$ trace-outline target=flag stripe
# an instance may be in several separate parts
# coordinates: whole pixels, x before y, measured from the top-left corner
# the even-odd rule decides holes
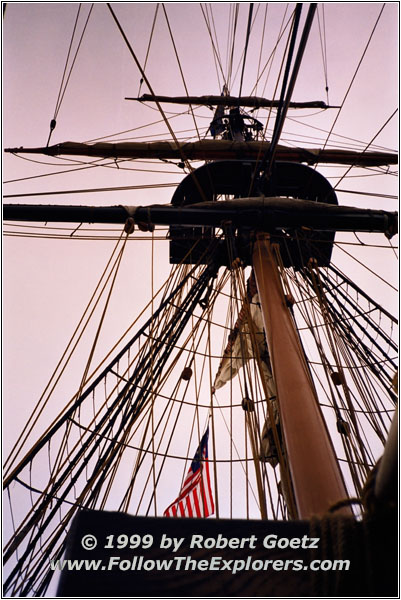
[[[195,454],[195,455],[178,496],[174,502],[168,506],[164,512],[164,516],[173,517],[179,516],[186,517],[206,517],[214,513],[214,505],[210,480],[207,445],[208,441],[208,427]]]

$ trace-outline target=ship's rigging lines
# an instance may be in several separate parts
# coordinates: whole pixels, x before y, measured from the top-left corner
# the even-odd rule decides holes
[[[335,136],[341,139],[341,143],[342,147],[350,146],[353,150],[357,151],[361,149],[363,153],[369,148],[375,151],[382,151],[391,154],[391,150],[373,144],[374,140],[382,130],[389,120],[389,118],[384,125],[377,132],[369,143],[360,141],[341,135],[330,133],[326,131],[326,137],[324,143],[326,148],[331,145],[335,148],[337,148],[338,144],[329,142],[329,137],[333,138]],[[134,170],[151,171],[147,169],[138,169],[138,167],[123,167],[121,163],[132,162],[130,159],[122,159],[109,162],[101,162],[101,159],[97,159],[88,164],[88,161],[79,161],[76,159],[69,159],[64,155],[63,160],[68,161],[73,165],[81,164],[86,165],[77,169],[83,169],[97,167],[104,167]],[[123,133],[127,133],[146,127],[150,127],[158,123],[163,123],[163,118],[160,121],[147,124],[133,129],[120,132],[99,138],[90,140],[86,142],[88,144],[102,140],[103,141],[108,138],[115,137]],[[302,135],[301,139],[297,138],[289,140],[285,138],[287,142],[291,141],[299,147],[301,143],[305,144],[307,142],[313,144],[313,138],[319,143],[319,138],[314,138],[310,136]],[[51,175],[65,174],[75,172],[77,168],[71,168],[66,171],[46,173],[39,175],[35,175],[30,179],[45,177]],[[57,163],[49,163],[43,160],[42,161],[29,158],[20,154],[16,154],[19,158],[45,165],[46,164],[50,165],[54,164],[56,166],[60,165],[61,159],[57,159]],[[27,177],[14,180],[5,181],[4,184],[13,183],[31,178]],[[159,168],[155,168],[151,172],[163,173],[163,171]],[[304,124],[308,127],[325,132],[320,128],[316,128],[309,124]],[[350,177],[347,172],[342,175],[341,179]],[[287,118],[297,123],[297,119],[287,116]],[[135,166],[145,161],[135,160]],[[181,116],[187,113],[187,110],[183,113],[179,113],[175,116]],[[361,174],[356,177],[362,177],[367,175]],[[147,135],[146,138],[149,139],[153,136]],[[171,163],[178,167],[180,166],[176,163]],[[310,142],[304,138],[310,138]],[[114,143],[120,140],[114,139]],[[154,164],[152,160],[148,164]],[[172,171],[165,171],[166,173],[170,173]],[[349,139],[349,143],[345,141]],[[393,117],[395,113],[394,112],[391,118]],[[193,130],[188,130],[189,132]]]
[[[350,439],[350,446],[346,446],[346,455],[348,464],[351,470],[352,477],[358,490],[360,490],[360,481],[363,480],[363,475],[366,474],[366,468],[372,465],[373,458],[372,456],[369,460],[365,457],[360,456],[357,450],[358,447],[365,447],[367,441],[359,439],[358,428],[354,429],[357,427],[357,422],[355,419],[352,435]],[[116,417],[117,413],[115,413],[115,417],[111,418],[111,413],[106,413],[108,414],[107,421],[107,431],[104,433],[99,429],[97,424],[100,424],[102,421],[106,426],[106,422],[103,417],[101,420],[100,413],[98,417],[92,417],[92,423],[87,426],[84,425],[84,430],[88,435],[92,437],[94,444],[96,441],[96,447],[100,447],[99,445],[103,440],[104,444],[109,443],[113,449],[116,443],[116,431],[113,432],[112,426],[113,422],[118,423],[118,419],[116,422]],[[68,495],[65,494],[69,492],[68,491],[73,489],[70,484],[67,487],[67,491],[62,493],[60,487],[63,483],[63,481],[67,481],[65,474],[62,479],[58,477],[53,476],[54,484],[57,480],[57,489],[55,488],[45,490],[45,498],[48,499],[44,501],[49,505],[49,510],[50,510],[51,500],[57,499],[57,505],[61,508],[64,499],[68,506],[70,506],[71,502],[76,502],[80,506],[86,505],[83,497],[81,493],[79,493],[76,499],[70,499]],[[248,386],[252,386],[247,389],[253,389],[252,396],[255,400],[254,405],[260,410],[262,405],[257,399],[260,393],[262,394],[261,398],[264,396],[263,392],[256,393],[256,390],[261,385],[257,383],[256,388],[252,383],[253,377],[250,373],[246,374],[246,369],[243,374],[244,378],[245,389],[242,387],[242,393],[245,398],[246,394],[246,381],[248,381]],[[82,453],[82,460],[84,460],[84,465],[86,462],[85,457],[87,453],[91,454],[90,450],[90,446],[88,442],[82,437],[82,422],[77,424],[81,433],[79,434],[75,448],[80,458]],[[162,348],[171,347],[171,341],[168,337],[164,342],[161,332],[158,335],[154,330],[148,338],[150,343],[151,353],[153,356],[154,350],[153,346],[157,340],[158,347]],[[381,435],[381,428],[378,428],[377,424],[375,424],[375,414],[380,414],[380,409],[374,408],[372,404],[365,407],[364,414],[364,419],[366,419],[366,415],[371,414],[373,419],[372,422],[372,426],[375,431]],[[114,465],[116,469],[119,462],[122,457],[122,452],[128,448],[132,448],[132,444],[130,441],[130,437],[127,437],[127,434],[124,434],[120,442],[118,442],[118,456],[120,456],[119,461]],[[353,407],[349,403],[345,403],[340,409],[335,402],[333,406],[337,415],[337,420],[340,418],[339,422],[341,423],[345,422],[349,424],[343,417],[339,418],[341,414],[341,410],[348,411]],[[71,454],[68,458],[64,458],[63,463],[65,466],[68,462],[70,465],[69,469],[73,469],[75,465],[79,464],[79,458],[72,460]],[[25,466],[26,464],[25,470],[29,468],[28,473],[32,473],[33,463],[32,464],[33,457],[30,459],[27,457],[24,462]],[[173,314],[177,312],[178,305],[182,313],[185,309],[185,304],[178,302],[178,304],[174,303],[176,308],[172,305],[170,311],[173,310]],[[153,453],[149,446],[154,439],[156,431],[153,431],[148,442],[146,453]],[[121,376],[117,371],[118,375],[116,379],[115,389],[118,390],[118,386],[122,383],[122,378],[125,378],[124,373]],[[170,378],[174,379],[173,375],[168,370],[168,377],[163,376],[163,380],[158,383],[165,386],[166,381]],[[66,423],[70,423],[68,427],[73,429],[74,427],[76,417],[72,417],[72,421],[69,416]],[[56,542],[53,537],[53,542],[50,542],[51,551],[57,555],[56,546]],[[155,381],[155,387],[152,389],[151,393],[152,397],[155,393],[159,398],[159,386],[157,386]],[[84,486],[86,487],[88,494],[90,489],[94,490],[93,485],[96,485],[95,489],[101,489],[95,484],[96,480],[96,477],[92,485]],[[10,481],[14,480],[17,484],[20,479],[19,470],[12,478]],[[16,531],[14,540],[25,533],[23,525],[19,533]],[[348,436],[352,432],[346,433],[346,432],[341,435],[344,442],[348,440]],[[133,444],[134,447],[146,448],[146,443],[145,445],[143,439],[141,444]],[[35,569],[40,567],[37,567],[37,562],[40,562],[40,558],[36,557],[35,560],[31,561],[35,568]],[[142,386],[138,386],[140,396],[143,396],[143,392],[147,388]],[[96,495],[91,494],[90,497],[89,506],[94,506],[93,501]],[[198,300],[197,299],[197,303],[201,297],[204,293],[204,289],[199,292],[196,292]],[[164,454],[160,450],[161,439],[160,438],[159,446],[156,450],[155,457],[161,453]],[[358,349],[362,347],[361,345],[361,341],[358,337],[356,341],[356,346]],[[379,348],[382,352],[386,353],[386,349],[384,345],[379,343]],[[42,445],[43,451],[46,451],[46,444],[49,444],[51,438],[47,438],[49,439]],[[220,286],[221,285],[217,284],[214,292],[217,298]],[[165,328],[165,319],[161,319],[157,318],[163,328]],[[74,488],[79,482],[79,478],[74,476],[73,478],[74,484]],[[38,506],[34,503],[34,509],[40,516],[42,509],[38,510]],[[143,361],[144,350],[144,346],[142,346],[138,356],[142,355],[142,359]],[[172,419],[171,413],[170,416],[165,419],[165,423],[171,423]],[[194,331],[189,333],[188,340],[193,339]],[[165,457],[170,454],[167,446],[164,453]],[[202,318],[196,321],[197,327],[202,323]],[[87,394],[88,402],[89,404],[94,400]],[[240,306],[240,303],[236,302],[236,311],[237,313]],[[179,403],[181,407],[185,407],[185,400]],[[272,509],[273,511],[272,516],[277,516],[272,503]],[[317,332],[316,323],[315,321],[314,325],[310,325],[308,326],[314,328]],[[362,464],[366,464],[365,470],[360,471]],[[113,373],[110,369],[108,370],[109,374],[108,377],[112,377]],[[215,466],[219,464],[219,461],[216,454]],[[142,417],[145,418],[147,413],[149,413],[149,407]],[[173,404],[170,404],[170,414],[173,409]],[[353,410],[354,419],[356,418],[357,412]],[[249,461],[249,457],[245,457],[246,465]],[[39,520],[37,525],[39,528],[42,527]],[[182,344],[182,350],[186,347],[185,343]],[[352,465],[359,465],[358,470]],[[25,554],[25,557],[30,556],[29,552]],[[193,310],[189,311],[190,315],[193,315]],[[210,331],[208,329],[207,333],[208,337],[210,335]],[[50,511],[50,513],[50,515],[55,514],[54,511]],[[332,374],[332,369],[329,369],[329,374]],[[373,402],[373,397],[371,397],[369,402]],[[166,317],[167,323],[171,318]],[[356,452],[353,459],[351,454]],[[180,344],[174,344],[174,346],[178,346],[179,349]],[[204,361],[207,355],[207,354],[203,353],[205,355],[203,359]],[[277,501],[281,503],[281,499],[279,497]],[[129,505],[125,504],[125,509],[127,509]],[[210,299],[211,306],[213,303],[211,297]],[[203,329],[204,333],[206,328],[204,324]],[[112,406],[116,406],[115,400]],[[53,534],[57,537],[57,531]],[[42,565],[41,570],[45,568],[43,564]],[[149,393],[149,384],[147,384],[148,391]],[[305,287],[307,279],[303,284]],[[135,372],[139,369],[137,365]],[[81,466],[79,472],[82,471],[82,466]],[[70,448],[70,452],[75,450]],[[131,497],[129,492],[127,497]],[[131,506],[129,510],[134,510]],[[61,534],[62,530],[59,530],[59,534]],[[226,279],[228,274],[223,277]],[[173,392],[173,398],[176,394]],[[94,473],[98,470],[95,468]],[[149,365],[149,357],[147,360]],[[107,472],[103,471],[104,475]],[[276,472],[273,472],[274,477]],[[208,342],[210,344],[210,337]],[[196,355],[196,348],[194,351]],[[152,372],[154,373],[154,366]],[[364,399],[367,400],[369,396]],[[85,449],[84,454],[83,451],[84,447]],[[116,453],[112,451],[113,455]],[[131,434],[134,435],[135,431]],[[62,525],[65,526],[66,522]],[[238,295],[238,289],[236,293]],[[335,321],[338,321],[337,317]],[[364,350],[367,350],[366,346]],[[107,402],[111,402],[111,399]],[[121,425],[120,428],[116,427],[121,430]],[[116,473],[115,469],[114,471],[115,475]],[[119,364],[121,361],[120,357]],[[208,322],[206,319],[206,324]],[[333,396],[331,398],[333,401]],[[118,413],[121,409],[120,407]],[[263,419],[261,414],[261,419]],[[91,435],[91,430],[93,432]],[[56,432],[54,432],[53,437]],[[143,460],[141,458],[141,463]],[[186,296],[189,298],[189,295]],[[316,316],[313,318],[316,319]],[[322,344],[319,345],[322,347]],[[181,370],[181,367],[178,368]],[[154,377],[153,373],[152,377]],[[361,445],[363,441],[363,445]],[[273,498],[271,501],[273,502]],[[103,476],[102,479],[103,482]]]
[[[229,403],[211,386],[230,334],[246,300],[245,278],[249,275],[236,260],[231,237],[226,230],[221,237],[229,246],[230,267],[217,273],[202,265],[192,270],[184,264],[174,267],[165,287],[153,294],[149,306],[154,316],[144,325],[145,315],[137,323],[137,333],[127,344],[124,335],[112,350],[119,351],[118,358],[106,357],[90,375],[88,366],[73,398],[53,421],[30,453],[31,432],[27,429],[14,448],[7,472],[6,485],[14,531],[6,554],[13,559],[18,546],[17,564],[13,563],[7,583],[14,594],[44,593],[49,582],[48,557],[61,557],[66,529],[77,507],[113,508],[138,514],[160,514],[165,507],[164,489],[170,489],[170,467],[178,477],[184,476],[188,461],[207,421],[211,419],[213,430],[212,460],[218,516],[254,516],[257,511],[270,518],[286,518],[295,511],[288,490],[277,492],[286,476],[285,451],[280,455],[281,473],[265,461],[260,448],[262,431],[268,412],[274,441],[278,442],[277,426],[258,362],[245,364],[235,379],[225,384],[236,397]],[[338,431],[335,444],[338,461],[342,462],[349,494],[360,494],[367,474],[379,456],[394,409],[395,395],[391,388],[396,334],[394,317],[368,298],[333,266],[318,270],[311,264],[296,272],[281,265],[280,271],[288,297],[293,297],[293,315],[308,351],[315,344],[308,363],[320,393],[320,403],[329,423]],[[240,5],[233,9],[228,38],[226,77],[215,33],[212,49],[225,84],[233,87],[234,60]],[[138,234],[127,237],[117,227],[107,234],[120,238],[111,259],[117,262],[106,276],[107,267],[91,300],[96,305],[102,295],[112,293],[106,286],[117,273],[117,264],[123,257],[122,246],[146,237]],[[34,429],[42,411],[60,400],[51,380],[30,423]],[[31,503],[24,518],[17,509],[20,488],[29,489]],[[215,29],[212,6],[201,7],[212,40]],[[74,189],[79,192],[134,190],[134,186]],[[177,439],[185,437],[179,423],[185,414],[187,451],[178,450]],[[119,168],[117,160],[86,165],[81,168],[103,167]],[[190,107],[196,139],[200,139],[199,117]],[[158,11],[156,7],[145,62],[149,55]],[[87,228],[69,229],[69,237],[76,240]],[[241,54],[236,73],[241,69],[241,89],[246,55]],[[241,493],[246,501],[241,513],[235,499]],[[258,65],[257,83],[277,50],[277,46],[261,72]],[[327,149],[333,136],[335,121],[324,142]],[[194,167],[181,152],[179,159],[186,162],[188,173]],[[173,118],[158,107],[166,124]],[[193,371],[188,381],[182,376],[187,367]],[[104,236],[106,228],[91,236],[94,240]],[[245,329],[239,333],[243,340],[253,332]],[[158,235],[146,234],[153,247]],[[163,6],[173,47],[175,41]],[[290,25],[281,28],[278,43]],[[58,366],[63,373],[65,353]],[[140,75],[148,82],[144,67]],[[177,130],[171,137],[178,144]],[[249,14],[247,39],[251,34]],[[327,61],[324,57],[326,88]],[[48,478],[43,465],[48,464]],[[172,461],[180,463],[176,470]]]

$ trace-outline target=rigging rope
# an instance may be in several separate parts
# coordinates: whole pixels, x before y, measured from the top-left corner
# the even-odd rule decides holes
[[[53,131],[56,126],[56,121],[57,115],[59,108],[59,101],[64,80],[66,73],[67,67],[72,46],[78,21],[82,3],[80,3],[78,7],[77,15],[76,17],[68,51],[65,65],[62,78],[58,95],[56,102],[53,119],[50,124],[50,130],[47,142],[47,146],[49,146],[51,136]]]
[[[260,76],[260,72],[262,55],[263,47],[265,38],[266,24],[268,8],[268,3],[265,4],[265,9],[262,32],[260,49],[259,53],[256,79],[256,83],[254,89],[255,96],[257,96],[257,87]]]
[[[178,64],[182,80],[187,97],[189,97],[189,93],[184,76],[180,60],[178,54],[176,46],[167,13],[164,3],[162,5],[170,36],[173,46],[175,54]],[[189,109],[192,116],[195,127],[196,133],[199,140],[201,139],[194,113],[192,105],[190,103]]]
[[[155,94],[149,81],[141,66],[125,33],[114,11],[109,3],[106,3],[120,32],[126,44],[128,49],[138,68],[141,73],[143,79],[148,87],[149,90],[152,95],[155,96]],[[157,98],[155,101],[158,109],[173,139],[179,148],[182,160],[186,165],[190,173],[193,169],[180,148],[174,132]]]
[[[29,197],[39,196],[72,194],[91,193],[101,192],[124,191],[128,191],[136,189],[157,189],[169,187],[174,187],[176,188],[179,182],[173,183],[146,184],[135,186],[124,186],[109,188],[78,189],[76,190],[61,190],[55,191],[39,192],[16,194],[7,194],[2,197],[6,198]]]
[[[239,97],[241,97],[245,67],[246,61],[249,42],[250,33],[251,29],[252,18],[254,3],[250,3],[249,10],[247,27],[245,44],[244,49],[244,54],[241,75],[239,93]]]
[[[63,91],[62,90],[66,73],[67,67],[68,62],[77,25],[82,3],[80,3],[78,10],[76,19],[68,52],[58,96],[54,113],[54,116],[50,124],[50,130],[47,142],[47,146],[49,145],[51,136],[56,126],[56,121],[72,72],[83,38],[95,3],[92,3],[76,50],[67,79],[65,83]]]
[[[290,37],[286,63],[283,76],[280,98],[279,99],[279,105],[276,112],[276,118],[272,136],[272,143],[277,144],[280,135],[280,131],[284,125],[285,115],[284,103],[287,91],[288,81],[291,65],[293,57],[298,30],[302,9],[302,3],[297,3],[294,14],[294,19],[292,25],[291,37]]]
[[[274,47],[271,53],[258,77],[254,86],[251,91],[251,96],[256,92],[256,88],[264,72],[270,63],[270,67],[268,73],[263,90],[262,95],[264,95],[267,85],[269,78],[270,73],[278,46],[285,32],[290,25],[294,17],[290,15],[284,27],[284,20],[288,9],[288,5],[287,5],[282,21],[278,38]],[[276,85],[278,85],[278,79]],[[275,96],[274,94],[273,100]]]
[[[6,478],[4,485],[6,487],[10,482],[12,477],[20,471],[35,455],[51,436],[55,434],[59,427],[62,426],[78,407],[92,392],[100,382],[106,375],[109,370],[115,366],[128,349],[139,339],[142,334],[150,325],[153,318],[159,315],[166,306],[168,306],[174,296],[180,291],[196,270],[196,265],[168,296],[163,300],[161,304],[154,314],[142,327],[135,335],[123,348],[112,361],[101,373],[84,393],[79,397],[74,397],[74,403],[64,415],[65,416],[59,418],[58,425],[56,425],[57,421],[55,421],[53,426],[50,426],[47,432],[37,446],[35,446],[35,452],[30,456],[26,457],[10,476]],[[125,336],[131,327],[130,327],[120,339],[110,352],[112,352]],[[138,317],[136,321],[142,316],[147,307],[145,308]],[[165,285],[165,284],[158,290],[158,294]],[[94,376],[95,371],[90,378]]]
[[[319,9],[317,12],[318,21],[319,29],[319,34],[321,47],[323,66],[325,81],[325,88],[327,99],[327,104],[330,105],[329,98],[328,73],[327,64],[327,54],[326,39],[325,18],[324,9],[325,7],[323,3],[321,6],[322,12],[322,26],[321,24],[319,14]],[[323,33],[321,32],[323,28]]]
[[[240,7],[239,3],[235,3],[234,12],[232,28],[232,32],[231,51],[226,54],[229,60],[227,68],[227,83],[228,89],[231,89],[232,82],[231,82],[233,66],[234,57],[234,53],[236,38],[236,32],[237,28],[239,11]],[[231,10],[231,4],[230,7]]]
[[[382,277],[375,271],[371,269],[363,262],[359,260],[353,255],[340,246],[339,245],[340,250],[346,254],[370,273],[376,277],[380,280],[386,285],[392,289],[397,292],[397,288],[390,283],[385,279]]]
[[[397,114],[398,110],[397,108],[386,121],[384,124],[374,136],[372,139],[366,146],[363,150],[362,153],[363,154],[366,152],[373,142],[388,124],[391,120],[396,114]],[[339,184],[345,178],[349,172],[355,165],[351,165],[345,172],[341,177],[334,187],[335,190]]]
[[[337,122],[345,103],[354,82],[364,59],[378,24],[383,12],[385,6],[385,2],[382,6],[373,28],[370,35],[361,57],[359,61],[353,76],[345,94],[340,107],[329,132],[323,148],[324,150]]]
[[[120,401],[126,395],[126,403],[132,394],[125,395],[128,390],[127,384],[117,397],[108,411],[96,425],[94,431],[95,438],[91,435],[84,445],[88,447],[86,454],[83,446],[77,451],[73,461],[70,455],[67,468],[59,476],[52,489],[48,491],[49,496],[55,496],[74,466],[75,472],[63,492],[63,498],[70,491],[96,450],[100,442],[96,438],[97,433],[104,424],[108,432],[121,412]],[[175,341],[181,333],[185,324],[192,314],[191,304],[195,306],[203,294],[211,272],[207,268],[204,273],[197,281],[191,290],[191,294],[186,297],[179,311],[176,311],[176,316],[163,333],[170,341],[173,349]],[[121,424],[113,436],[116,440],[121,432],[123,436],[122,441],[126,438],[128,431],[124,433],[125,423],[131,421],[142,407],[144,402],[143,393],[145,388],[141,389],[132,407],[123,414]],[[114,443],[104,450],[102,459],[99,458],[93,470],[93,476],[97,477],[99,472],[103,473],[102,478],[106,476],[105,466],[111,464],[111,460],[119,450]],[[35,525],[37,517],[33,516],[15,538],[12,546],[6,554],[7,559],[16,545],[25,535],[25,531]],[[150,365],[148,356],[145,364],[131,376],[128,386],[135,386],[135,382],[147,372]],[[49,523],[61,505],[61,498],[49,512],[41,527],[44,527]],[[39,540],[40,532],[34,536],[26,550],[19,560],[19,565],[27,559],[30,546]],[[97,489],[90,481],[81,495],[92,489],[88,499],[89,504],[97,493]],[[155,378],[160,374],[167,355],[165,351],[165,358],[162,362],[158,360],[155,366]],[[36,514],[40,515],[48,504],[49,500],[43,500],[41,506],[36,509]],[[17,566],[12,572],[8,580],[7,586],[18,570]],[[177,318],[181,319],[181,324],[176,328]],[[113,417],[110,412],[114,411]],[[91,438],[93,443],[90,445]]]
[[[309,8],[293,67],[291,77],[287,86],[286,75],[284,77],[282,93],[274,130],[269,151],[263,161],[262,165],[270,170],[281,134],[284,124],[288,108],[295,85],[312,24],[317,5],[316,3],[312,3]],[[302,4],[297,4],[294,20],[294,27],[290,45],[289,54],[287,63],[288,69],[292,57],[293,47],[295,41],[300,15]]]
[[[159,7],[159,2],[158,4],[157,2],[154,16],[149,40],[146,54],[143,69],[145,72],[146,68],[148,59],[154,31],[155,26]],[[141,87],[143,82],[143,79],[141,78],[138,90],[138,94],[137,94],[139,97]]]
[[[117,250],[121,239],[121,235],[115,246],[103,272],[87,305],[69,341],[65,350],[55,368],[52,375],[30,417],[13,447],[4,464],[4,468],[17,457],[27,439],[29,432],[27,432],[29,426],[31,430],[37,422],[52,394],[75,350],[82,336],[90,321],[113,272],[112,261]],[[86,322],[84,322],[86,314],[88,314]],[[100,289],[98,298],[95,297]],[[110,268],[109,275],[106,274]],[[71,347],[71,352],[67,355]],[[101,290],[102,281],[104,282]],[[79,333],[79,331],[82,325],[82,329]],[[64,358],[66,363],[63,364]],[[26,432],[25,438],[23,437]]]
[[[330,300],[325,303],[328,312],[332,312],[331,322],[338,350],[342,355],[349,374],[355,385],[355,390],[348,386],[348,390],[352,397],[352,404],[349,400],[345,406],[337,386],[336,391],[342,408],[351,417],[353,441],[345,435],[343,419],[339,421],[344,432],[341,437],[353,477],[355,488],[360,490],[363,483],[366,471],[360,471],[358,475],[353,465],[372,465],[375,459],[373,454],[369,449],[369,442],[367,438],[362,439],[358,431],[360,425],[362,433],[366,427],[366,423],[360,420],[364,414],[367,419],[374,433],[380,441],[384,443],[382,431],[386,429],[386,425],[381,417],[381,412],[378,405],[382,404],[384,398],[391,399],[392,395],[389,385],[383,381],[381,386],[382,399],[376,385],[381,381],[381,374],[373,365],[369,364],[375,380],[375,385],[368,380],[367,387],[359,372],[367,365],[366,356],[370,356],[370,350],[362,340],[360,335],[352,337],[352,326],[345,328],[345,321],[335,308]],[[332,366],[326,355],[325,344],[319,333],[319,313],[315,309],[315,303],[310,304],[308,291],[297,284],[297,289],[306,296],[304,305],[296,304],[298,311],[304,306],[303,317],[309,325],[309,329],[315,340],[316,346],[321,356],[327,382],[325,385],[314,367],[318,364],[310,360],[310,364],[321,387],[322,392],[330,399],[327,389],[332,390]],[[347,303],[344,296],[341,300],[337,300],[342,312],[346,309]],[[339,408],[332,393],[331,398],[333,407],[338,417]],[[326,288],[326,292],[340,289],[334,281],[330,286]],[[369,454],[364,460],[358,458],[360,451],[364,452],[365,447]],[[340,365],[338,357],[332,365],[337,364],[337,372]],[[313,321],[306,307],[311,306]],[[366,404],[364,410],[360,403],[359,398]],[[324,270],[319,270],[320,277],[324,276]],[[308,271],[301,271],[301,275],[307,276]],[[361,360],[361,366],[356,365],[356,360]],[[360,406],[360,410],[355,410],[355,406]],[[376,415],[380,420],[380,425],[377,421]],[[352,447],[348,444],[352,441]],[[356,420],[360,422],[359,427]]]
[[[207,3],[205,6],[206,13],[205,15],[203,4],[200,2],[199,6],[202,12],[203,17],[206,25],[212,46],[217,75],[219,88],[220,89],[223,87],[221,86],[217,64],[220,69],[223,80],[223,84],[227,86],[227,82],[224,75],[224,71],[222,66],[220,52],[218,44],[218,38],[214,29],[216,44],[214,42],[209,20]],[[214,28],[214,23],[212,10],[212,6],[211,4],[210,9],[212,16],[213,26]]]

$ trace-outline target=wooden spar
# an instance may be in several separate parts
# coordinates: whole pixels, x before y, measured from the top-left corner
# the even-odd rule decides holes
[[[129,158],[134,159],[141,158],[182,160],[182,156],[189,160],[253,159],[258,160],[270,147],[270,143],[258,141],[202,140],[201,141],[180,143],[166,141],[150,142],[125,142],[115,143],[99,142],[92,144],[88,144],[73,142],[67,142],[47,147],[27,148],[20,147],[6,149],[5,152],[17,154],[41,154],[53,156],[61,155],[94,156],[109,158]],[[357,166],[373,166],[394,165],[398,163],[398,157],[395,153],[383,152],[356,152],[347,150],[292,148],[279,145],[276,150],[275,159],[280,161],[303,162],[311,165],[319,163],[342,164]]]
[[[254,96],[244,96],[238,97],[223,95],[182,96],[166,96],[147,94],[143,94],[140,98],[126,97],[125,100],[130,100],[144,102],[158,102],[189,105],[188,104],[211,106],[225,106],[230,107],[243,106],[257,108],[265,107],[268,108],[276,108],[280,105],[280,101]],[[341,108],[337,106],[328,106],[324,101],[315,101],[297,102],[291,101],[288,108],[295,108],[299,109],[308,108],[319,108],[323,109],[334,108]]]
[[[383,232],[390,238],[397,232],[398,213],[334,205],[301,199],[256,197],[214,202],[205,202],[182,207],[175,207],[171,205],[131,206],[88,206],[3,204],[3,219],[13,221],[109,223],[125,223],[129,216],[137,222],[161,225],[202,226],[219,227],[229,219],[237,227],[246,226],[269,232],[287,227],[307,227],[315,230],[328,231],[350,231]]]
[[[296,330],[284,296],[277,266],[268,237],[260,233],[254,247],[253,264],[261,306],[273,373],[276,385],[283,433],[299,518],[308,520],[312,515],[326,512],[335,503],[348,497],[331,441],[322,416],[313,384]]]

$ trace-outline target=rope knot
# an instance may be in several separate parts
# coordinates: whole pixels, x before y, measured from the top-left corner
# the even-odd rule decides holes
[[[135,222],[133,218],[134,217],[129,217],[126,221],[124,226],[124,230],[127,235],[129,235],[133,233],[135,229]]]

